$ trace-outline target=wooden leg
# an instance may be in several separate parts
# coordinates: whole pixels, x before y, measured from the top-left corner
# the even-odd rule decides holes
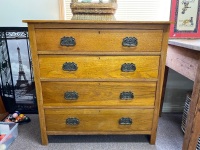
[[[42,145],[48,145],[48,138],[47,134],[44,134],[40,137],[42,137]]]
[[[150,143],[151,145],[155,145],[156,139],[155,135],[150,135]]]
[[[186,128],[183,145],[183,150],[195,150],[197,145],[198,139],[200,135],[200,127],[199,129],[200,123],[200,59],[198,62],[198,66],[196,76],[194,82],[193,91],[191,99],[189,111],[186,124]]]
[[[159,115],[161,118],[162,111],[164,100],[165,93],[167,80],[168,76],[169,67],[165,66],[165,71],[163,85],[161,99],[160,106],[160,110]]]
[[[40,118],[40,129],[41,139],[42,145],[48,145],[48,137],[45,126],[44,127],[45,122],[44,119]]]

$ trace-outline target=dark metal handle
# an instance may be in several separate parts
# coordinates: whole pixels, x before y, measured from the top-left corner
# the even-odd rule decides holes
[[[131,125],[132,123],[132,119],[131,118],[127,118],[121,117],[123,118],[119,119],[119,124],[122,125]]]
[[[67,37],[63,36],[65,37],[61,38],[60,43],[61,46],[68,46],[66,47],[71,46],[75,46],[76,44],[75,38],[71,37]]]
[[[80,123],[79,119],[75,118],[67,118],[66,120],[66,124],[69,125],[78,125]]]
[[[123,100],[131,100],[135,97],[134,96],[133,92],[129,91],[130,92],[124,92],[120,93],[120,99]]]
[[[76,71],[78,68],[77,64],[73,62],[65,62],[62,67],[63,70],[66,71]]]
[[[123,39],[122,44],[124,47],[134,47],[138,45],[138,43],[137,38],[133,37],[127,37]]]
[[[70,92],[68,91],[64,93],[64,98],[67,100],[77,100],[78,98],[79,97],[77,92],[74,91]]]
[[[124,63],[121,67],[121,71],[124,72],[133,72],[137,69],[136,68],[135,64],[131,63]]]

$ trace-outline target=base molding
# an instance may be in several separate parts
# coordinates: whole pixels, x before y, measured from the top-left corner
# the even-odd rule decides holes
[[[184,109],[184,105],[170,105],[164,104],[162,111],[162,112],[169,113],[174,113],[172,112],[177,113],[182,113]]]

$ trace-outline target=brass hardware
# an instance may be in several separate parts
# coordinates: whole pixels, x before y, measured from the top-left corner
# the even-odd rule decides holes
[[[121,71],[124,72],[133,72],[137,69],[136,68],[135,64],[131,63],[124,63],[121,67]]]
[[[137,38],[133,37],[127,37],[123,39],[122,45],[125,47],[134,47],[138,45],[138,43]]]
[[[120,99],[123,100],[131,100],[135,97],[134,96],[133,92],[129,91],[130,92],[124,92],[120,93]]]
[[[61,46],[68,46],[66,47],[71,46],[75,46],[76,44],[76,42],[74,38],[72,37],[67,37],[63,36],[65,37],[61,38],[60,43]]]
[[[77,100],[78,98],[79,97],[77,92],[74,91],[70,92],[68,91],[64,93],[64,98],[67,100]]]
[[[63,70],[66,71],[76,71],[78,68],[77,64],[73,62],[65,62],[62,67]]]
[[[78,125],[80,123],[79,119],[75,118],[67,118],[66,120],[66,124],[69,125]]]
[[[131,118],[127,118],[121,117],[123,118],[119,119],[119,124],[122,125],[131,125],[132,123],[132,119]]]

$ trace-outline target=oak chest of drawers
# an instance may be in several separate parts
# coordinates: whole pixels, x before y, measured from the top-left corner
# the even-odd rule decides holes
[[[94,21],[33,21],[23,21],[28,23],[29,35],[32,54],[34,72],[40,123],[42,144],[48,144],[48,135],[52,135],[107,134],[145,134],[150,135],[150,144],[155,143],[160,101],[164,71],[169,28],[169,22],[122,22],[112,21],[108,22]]]

